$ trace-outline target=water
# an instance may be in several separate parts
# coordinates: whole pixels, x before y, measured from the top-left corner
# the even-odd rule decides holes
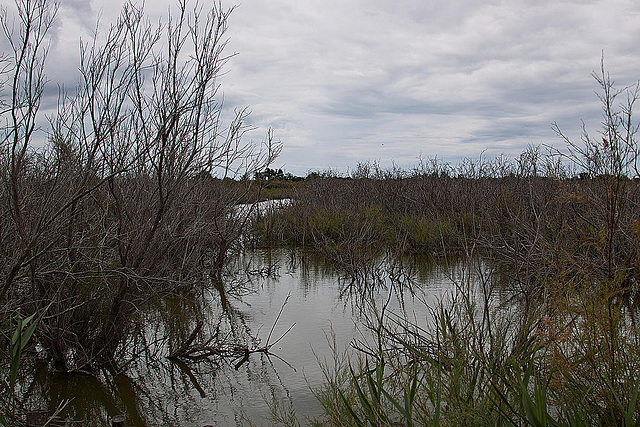
[[[429,321],[429,306],[451,289],[458,264],[415,262],[399,266],[380,259],[358,272],[358,280],[320,261],[283,251],[250,253],[236,265],[243,273],[226,277],[221,284],[208,286],[200,293],[176,296],[160,301],[145,313],[144,331],[132,337],[127,346],[145,350],[131,362],[94,376],[84,375],[50,375],[45,366],[40,366],[29,387],[32,406],[48,402],[51,410],[61,401],[70,400],[63,414],[91,425],[106,425],[109,416],[126,412],[129,425],[229,426],[254,424],[269,425],[270,406],[293,408],[298,416],[321,416],[321,409],[312,391],[322,386],[324,379],[321,364],[332,365],[335,353],[349,352],[352,343],[369,338],[364,315],[366,307],[387,305],[387,310],[424,325]],[[199,321],[203,324],[202,338],[193,342],[219,350],[228,342],[251,349],[269,347],[269,354],[256,351],[247,358],[211,356],[197,360],[170,360],[166,357],[170,349],[186,339]]]

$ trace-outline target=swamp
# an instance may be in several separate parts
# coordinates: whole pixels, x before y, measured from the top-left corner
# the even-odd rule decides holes
[[[182,2],[166,27],[153,27],[140,9],[129,3],[99,42],[82,42],[77,93],[61,93],[57,112],[49,117],[46,146],[36,146],[38,109],[47,80],[44,71],[47,34],[56,19],[56,6],[44,0],[17,0],[18,24],[10,31],[4,14],[1,18],[13,51],[2,56],[3,97],[0,148],[0,305],[1,347],[0,425],[24,425],[28,414],[44,409],[51,425],[112,425],[123,414],[127,425],[299,425],[330,426],[497,425],[628,426],[640,423],[640,335],[638,331],[640,268],[640,148],[633,109],[640,87],[617,88],[603,66],[594,76],[603,113],[600,132],[573,142],[556,124],[554,129],[564,148],[531,145],[514,159],[477,157],[453,165],[434,158],[420,159],[412,169],[383,168],[376,162],[359,162],[350,173],[316,170],[303,179],[271,169],[282,148],[270,128],[261,142],[244,138],[250,123],[248,109],[238,110],[224,123],[216,78],[230,57],[224,51],[229,10],[216,3],[205,13]]]

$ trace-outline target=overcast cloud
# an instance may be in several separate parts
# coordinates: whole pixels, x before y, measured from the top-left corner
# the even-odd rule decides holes
[[[568,1],[556,0],[462,1],[354,0],[243,0],[230,17],[228,53],[237,52],[220,80],[226,108],[251,107],[251,123],[259,129],[248,136],[258,140],[270,126],[284,147],[276,166],[300,175],[311,169],[334,168],[344,172],[361,161],[378,160],[386,167],[393,162],[404,168],[415,164],[419,156],[435,156],[454,163],[465,157],[504,155],[514,157],[529,144],[562,145],[550,127],[555,120],[570,136],[578,138],[582,118],[593,132],[599,128],[600,108],[594,92],[598,88],[590,73],[599,68],[602,51],[610,74],[621,86],[634,83],[640,76],[640,3],[635,0]],[[118,0],[63,0],[48,70],[52,85],[50,105],[55,105],[56,84],[74,85],[76,79],[79,37],[89,38],[99,14],[103,23],[115,21],[122,2]],[[154,20],[175,3],[169,0],[147,0],[145,8]],[[223,7],[234,6],[225,0]]]

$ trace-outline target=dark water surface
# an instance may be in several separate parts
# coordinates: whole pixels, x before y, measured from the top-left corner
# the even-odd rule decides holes
[[[162,425],[199,426],[269,425],[270,406],[292,407],[299,416],[320,416],[321,410],[311,389],[320,387],[324,380],[320,362],[332,364],[334,349],[340,354],[349,349],[352,342],[366,339],[370,333],[364,324],[364,313],[375,304],[378,308],[388,301],[388,310],[424,325],[429,317],[428,307],[452,288],[453,281],[460,273],[460,263],[428,260],[403,261],[401,265],[380,259],[350,275],[318,261],[285,250],[248,253],[235,267],[243,272],[226,278],[194,294],[173,296],[160,301],[144,313],[145,324],[136,326],[124,349],[138,355],[127,363],[96,375],[52,375],[44,364],[37,367],[34,380],[29,382],[27,393],[32,405],[55,407],[59,401],[69,400],[64,413],[72,419],[85,421],[84,425],[106,425],[109,416],[123,413],[127,415],[129,426]],[[215,355],[196,360],[187,359],[169,360],[166,355],[187,339],[199,322],[203,328],[194,343],[223,351],[223,356]],[[262,349],[269,343],[271,355],[261,352],[251,353],[246,360],[238,349]]]

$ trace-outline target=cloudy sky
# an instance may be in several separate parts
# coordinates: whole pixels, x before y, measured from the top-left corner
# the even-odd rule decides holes
[[[506,155],[513,158],[529,144],[562,145],[551,129],[554,121],[571,137],[578,137],[582,118],[594,133],[599,126],[601,112],[591,71],[599,69],[602,52],[611,77],[622,86],[634,83],[640,76],[640,3],[636,0],[506,0],[500,1],[442,0],[241,0],[230,17],[228,53],[237,52],[220,80],[226,108],[251,107],[251,124],[258,128],[249,137],[259,139],[270,126],[284,147],[276,166],[302,176],[312,169],[333,168],[343,172],[368,159],[410,168],[420,157],[437,157],[454,164],[464,157]],[[76,75],[79,37],[87,37],[99,14],[103,23],[116,20],[122,0],[62,0],[57,27],[57,38],[50,55],[49,74],[52,82],[72,85]],[[145,9],[154,20],[165,13],[174,0],[147,0]],[[223,8],[237,4],[223,0]]]

